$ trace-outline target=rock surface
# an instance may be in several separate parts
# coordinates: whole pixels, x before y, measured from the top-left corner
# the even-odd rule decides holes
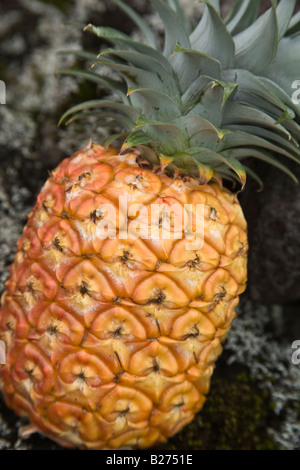
[[[285,175],[275,169],[269,169],[264,177],[264,190],[258,193],[248,186],[242,198],[242,203],[249,228],[249,244],[251,248],[249,256],[249,272],[248,293],[253,300],[268,303],[278,303],[300,301],[300,186],[296,184]],[[289,167],[300,180],[300,167],[289,163]]]

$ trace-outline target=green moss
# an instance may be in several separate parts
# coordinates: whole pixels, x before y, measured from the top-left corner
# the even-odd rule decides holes
[[[256,381],[244,372],[231,379],[215,376],[212,381],[211,391],[201,412],[197,414],[193,422],[167,442],[159,447],[159,449],[175,450],[180,449],[193,450],[263,450],[277,450],[278,446],[267,432],[267,426],[272,425],[273,429],[279,427],[279,418],[274,411],[274,405],[268,391],[261,389]]]

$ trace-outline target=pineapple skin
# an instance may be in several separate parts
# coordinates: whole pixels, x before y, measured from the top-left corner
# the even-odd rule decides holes
[[[194,178],[172,178],[137,165],[137,153],[118,154],[115,149],[92,145],[63,161],[52,173],[42,189],[19,242],[0,310],[0,339],[5,342],[7,351],[6,364],[0,367],[0,387],[8,406],[21,416],[26,416],[39,431],[64,446],[93,449],[146,448],[164,441],[188,424],[203,406],[216,360],[222,351],[221,345],[235,316],[235,308],[246,285],[247,271],[247,244],[246,223],[237,197],[217,184],[201,184]],[[185,238],[179,240],[99,239],[96,232],[97,223],[103,215],[96,212],[99,205],[104,203],[115,208],[118,226],[120,219],[118,200],[120,194],[127,198],[129,206],[141,203],[149,207],[154,203],[204,204],[204,245],[199,251],[186,250]]]

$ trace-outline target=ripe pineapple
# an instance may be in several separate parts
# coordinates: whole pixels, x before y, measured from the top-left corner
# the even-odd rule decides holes
[[[296,179],[273,153],[299,161],[299,107],[290,99],[291,86],[300,71],[298,17],[293,15],[296,0],[283,0],[257,19],[260,1],[238,0],[225,22],[220,18],[218,1],[206,1],[202,19],[193,32],[177,0],[150,0],[165,24],[165,45],[162,53],[150,28],[133,10],[120,0],[112,0],[135,21],[145,35],[147,44],[134,41],[123,33],[109,28],[88,25],[86,29],[116,46],[102,51],[98,58],[85,51],[70,51],[113,69],[120,78],[112,79],[94,72],[62,70],[106,85],[117,97],[82,103],[66,112],[62,119],[72,121],[95,113],[104,123],[117,122],[121,133],[110,137],[104,146],[92,144],[66,159],[53,171],[42,189],[20,240],[0,312],[0,336],[7,348],[6,364],[1,369],[1,388],[8,405],[20,415],[28,417],[36,429],[63,445],[94,449],[145,448],[166,440],[186,425],[203,406],[216,360],[235,313],[235,309],[246,284],[247,241],[246,224],[236,195],[223,187],[222,180],[238,180],[244,188],[247,170],[259,183],[260,179],[240,162],[246,157],[255,157],[274,165]],[[162,236],[165,220],[171,224],[170,237],[140,238],[132,228],[139,215],[133,209],[142,204],[146,211],[143,221],[146,228],[153,228],[149,212],[155,204],[170,208],[175,201],[183,209],[187,203],[192,209],[192,229],[196,226],[196,204],[203,208],[204,225],[201,234],[202,243],[196,249],[186,232],[183,219],[170,221],[170,212],[161,212],[156,228]],[[132,211],[126,220],[120,197]],[[109,145],[116,139],[123,142],[117,151]],[[99,235],[99,226],[107,226],[107,238]]]

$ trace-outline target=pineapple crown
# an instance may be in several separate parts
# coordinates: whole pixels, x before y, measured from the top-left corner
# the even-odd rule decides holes
[[[193,30],[178,0],[149,0],[164,22],[165,33],[164,44],[161,49],[155,35],[144,19],[134,10],[121,0],[111,0],[133,20],[145,37],[145,42],[137,42],[124,33],[111,28],[89,24],[84,29],[111,43],[113,47],[101,51],[98,56],[83,50],[64,51],[93,61],[93,71],[71,70],[62,70],[61,73],[74,75],[103,85],[113,93],[113,98],[87,101],[69,109],[60,120],[70,122],[86,116],[97,115],[103,124],[115,121],[122,132],[110,137],[105,145],[109,145],[116,139],[122,137],[124,141],[123,149],[134,147],[150,157],[154,150],[164,166],[171,165],[191,171],[192,166],[199,171],[201,181],[205,183],[217,177],[239,181],[244,186],[247,172],[261,184],[260,178],[249,168],[241,163],[246,157],[255,157],[275,166],[297,181],[294,175],[281,161],[280,155],[300,163],[300,105],[292,101],[293,85],[300,76],[300,12],[293,16],[296,0],[270,1],[270,8],[262,15],[258,17],[261,0],[237,0],[226,18],[221,19],[219,0],[203,0],[204,10],[200,22]],[[116,80],[101,73],[101,66],[107,66],[116,73]],[[96,64],[100,66],[99,73],[95,69]]]

